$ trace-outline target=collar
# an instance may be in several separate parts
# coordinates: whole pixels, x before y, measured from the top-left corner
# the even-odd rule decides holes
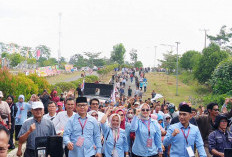
[[[49,116],[51,115],[48,113],[48,116],[52,118],[53,117],[54,117],[58,114],[55,112],[54,116]]]
[[[180,121],[179,124],[178,124],[180,129],[184,128],[185,129],[186,129],[181,123]],[[187,128],[191,128],[191,125],[190,122]]]
[[[33,116],[33,121],[36,123],[40,124],[43,120],[43,117],[42,117],[40,122],[38,122]]]
[[[224,132],[219,129],[218,128],[218,132],[222,134],[227,134],[227,130]]]
[[[81,118],[81,117],[77,112],[76,115],[77,119]],[[91,117],[93,116],[91,116],[87,113],[85,118],[83,119]]]

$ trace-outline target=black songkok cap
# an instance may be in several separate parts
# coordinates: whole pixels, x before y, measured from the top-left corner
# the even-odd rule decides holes
[[[191,107],[190,107],[187,105],[182,105],[179,110],[180,111],[184,112],[188,112],[191,113]]]
[[[76,103],[87,103],[87,98],[85,97],[79,97],[76,99]]]

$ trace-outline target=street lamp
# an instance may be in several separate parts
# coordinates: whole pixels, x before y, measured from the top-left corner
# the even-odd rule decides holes
[[[177,58],[176,71],[176,96],[178,96],[178,45],[181,43],[179,42],[175,42],[177,45]]]

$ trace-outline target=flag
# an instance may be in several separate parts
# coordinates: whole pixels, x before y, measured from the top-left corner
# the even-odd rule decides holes
[[[40,54],[41,52],[39,48],[36,52],[36,56],[37,60],[40,58]]]
[[[116,92],[118,92],[117,88],[116,87],[115,85],[114,88],[114,89],[111,95],[111,101],[115,103],[116,103]]]
[[[85,80],[83,78],[83,82],[81,86],[81,91],[85,90],[84,89]]]

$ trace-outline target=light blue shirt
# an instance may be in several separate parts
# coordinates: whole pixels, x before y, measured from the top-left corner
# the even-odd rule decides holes
[[[186,147],[191,146],[192,148],[193,151],[194,149],[194,145],[196,142],[196,147],[200,156],[201,157],[207,157],[206,153],[205,153],[203,141],[199,130],[198,127],[193,125],[189,123],[189,125],[186,129],[180,122],[172,125],[170,125],[170,126],[165,137],[163,142],[164,146],[167,146],[171,144],[171,148],[170,155],[172,157],[189,157]],[[176,137],[172,136],[172,134],[175,128],[179,129],[180,133],[175,136]],[[188,143],[188,145],[185,138],[181,130],[182,129],[187,137],[189,128],[190,128],[189,135],[187,139]]]
[[[18,109],[17,114],[16,112],[15,125],[22,125],[27,119],[27,112],[31,110],[31,105],[29,103],[25,102],[22,103],[18,102],[17,101],[16,105]],[[21,110],[21,106],[23,109],[24,110]]]
[[[127,139],[128,147],[130,147],[130,132],[131,124],[127,122],[126,121],[125,130],[126,137]]]
[[[104,148],[104,153],[106,157],[110,157],[112,156],[112,152],[114,147],[114,141],[112,129],[105,123],[101,125],[103,131],[104,137],[104,141],[105,141],[103,146]],[[128,152],[128,146],[125,130],[121,129],[120,129],[119,139],[117,140],[115,148],[116,148],[117,152],[119,157],[124,157],[124,153],[127,152]],[[107,141],[106,139],[107,137]]]
[[[94,155],[97,153],[101,153],[101,149],[102,147],[101,142],[101,138],[100,129],[97,120],[91,116],[87,114],[87,116],[86,118],[82,119],[79,114],[76,114],[70,118],[67,123],[64,131],[63,136],[64,143],[67,147],[67,143],[72,142],[74,146],[73,150],[69,151],[69,157],[77,157],[75,156],[82,157],[89,157]],[[76,146],[77,140],[80,137],[78,136],[82,136],[84,137],[84,142],[82,146],[80,147]],[[83,131],[83,136],[82,134],[82,128],[78,120],[79,118],[83,126],[86,119],[87,118],[87,121]],[[94,145],[96,146],[96,150],[94,149]]]
[[[161,133],[158,123],[158,122],[152,119],[148,119],[150,120],[150,138],[148,132],[148,127],[136,116],[135,115],[131,123],[131,132],[135,132],[136,135],[134,143],[132,147],[132,151],[135,155],[142,156],[150,156],[158,154],[158,152],[162,152]],[[151,147],[147,147],[147,140],[151,138],[152,140],[152,145]],[[147,124],[148,124],[148,120],[143,121]]]

